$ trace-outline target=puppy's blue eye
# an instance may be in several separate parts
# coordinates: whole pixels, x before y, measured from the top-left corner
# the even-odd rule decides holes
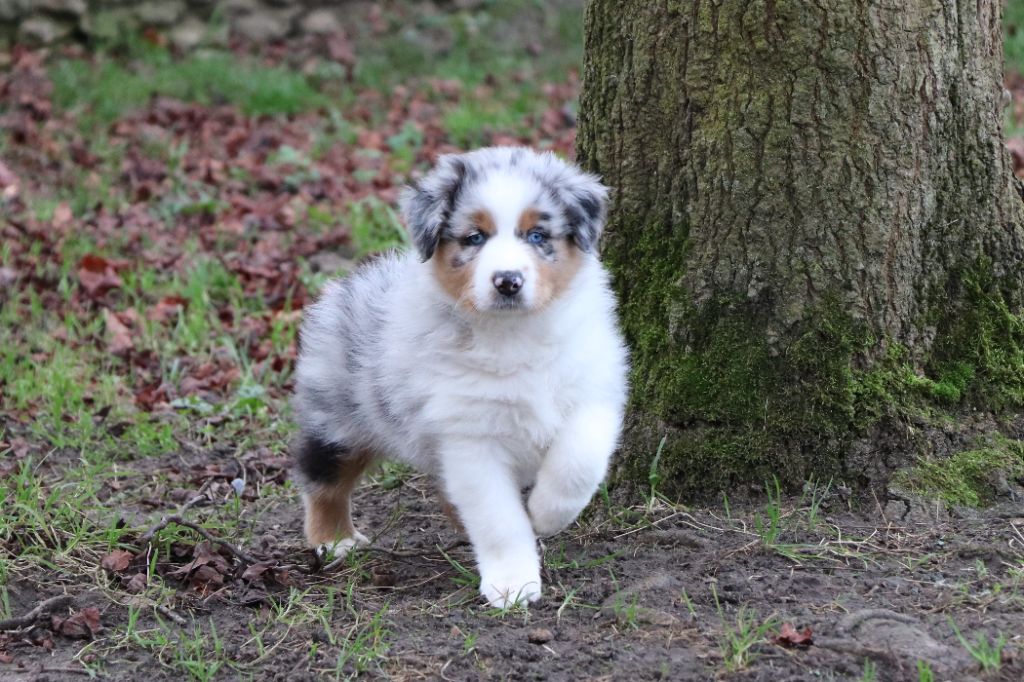
[[[538,230],[531,230],[527,235],[526,239],[528,243],[535,245],[539,245],[544,243],[547,239],[547,236],[542,232]]]
[[[476,232],[467,236],[462,239],[462,243],[466,245],[473,246],[477,246],[481,245],[486,241],[486,237],[480,232]]]

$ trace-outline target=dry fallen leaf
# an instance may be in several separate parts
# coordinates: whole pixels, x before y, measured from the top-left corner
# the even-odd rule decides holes
[[[159,322],[163,322],[177,318],[179,313],[187,303],[186,298],[176,295],[164,297],[148,310],[146,315],[149,320]]]
[[[0,196],[7,200],[13,200],[20,193],[20,181],[16,174],[0,160]]]
[[[783,623],[780,629],[779,635],[774,638],[774,642],[779,645],[784,647],[803,646],[810,646],[813,642],[812,632],[809,626],[798,631],[791,623]]]
[[[74,639],[85,639],[92,638],[102,630],[102,626],[100,622],[100,611],[95,607],[88,607],[66,618],[53,616],[51,620],[51,629],[56,633]]]
[[[112,573],[119,573],[125,571],[134,557],[134,555],[127,551],[118,549],[105,556],[101,561],[101,567],[105,570]]]
[[[144,591],[148,583],[148,579],[145,573],[137,573],[130,578],[126,586],[127,591],[134,594],[140,593]]]
[[[93,254],[88,254],[82,258],[79,265],[78,276],[79,281],[85,290],[93,297],[101,296],[111,289],[118,288],[124,284],[117,274],[112,263],[103,257]]]
[[[70,225],[73,219],[73,213],[70,205],[66,202],[62,202],[57,205],[54,211],[52,218],[52,226],[58,230],[63,230]]]
[[[121,320],[116,313],[114,313],[108,309],[104,309],[104,313],[108,337],[107,350],[114,355],[120,355],[131,351],[134,347],[131,331]]]

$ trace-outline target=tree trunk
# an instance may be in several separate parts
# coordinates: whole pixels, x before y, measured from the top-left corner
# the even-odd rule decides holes
[[[949,422],[968,414],[1012,415],[1024,405],[1024,203],[1002,143],[1001,0],[759,0],[675,1],[591,0],[586,15],[585,68],[578,143],[579,160],[615,190],[603,253],[620,293],[622,322],[633,353],[633,397],[615,482],[646,484],[655,452],[663,492],[693,497],[776,476],[792,485],[814,476],[864,484],[885,481],[894,468],[937,447],[966,447],[966,435],[982,433],[981,420]]]

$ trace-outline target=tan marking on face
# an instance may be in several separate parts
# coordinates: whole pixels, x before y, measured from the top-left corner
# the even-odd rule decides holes
[[[528,208],[520,216],[517,227],[517,234],[522,236],[529,232],[532,228],[536,226],[540,218],[540,211],[533,208]]]
[[[497,232],[497,228],[492,216],[489,211],[481,209],[471,214],[470,219],[479,231],[489,237],[493,236]]]
[[[339,481],[331,485],[315,485],[303,495],[305,510],[305,533],[307,540],[313,547],[353,537],[355,530],[351,517],[351,496],[365,470],[376,458],[371,452],[361,451],[342,461],[339,466]]]
[[[472,294],[472,287],[475,265],[472,261],[462,262],[468,251],[457,241],[444,240],[438,246],[433,257],[435,275],[442,288],[460,305],[469,310],[476,310]],[[480,210],[471,214],[470,220],[477,230],[489,237],[494,235],[497,230],[492,216],[488,211]]]
[[[472,298],[472,287],[474,266],[472,262],[460,263],[464,249],[457,241],[442,241],[436,250],[433,259],[435,275],[442,288],[460,304],[474,310],[474,304]]]
[[[578,272],[583,262],[582,252],[567,238],[553,238],[550,243],[554,249],[554,260],[548,260],[536,253],[532,254],[536,267],[536,308],[542,308],[559,296],[567,289]]]

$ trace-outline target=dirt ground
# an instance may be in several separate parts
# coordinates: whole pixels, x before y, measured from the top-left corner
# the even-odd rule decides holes
[[[69,577],[59,569],[9,585],[12,613],[23,614],[47,598],[68,593],[72,602],[25,628],[0,635],[3,680],[78,680],[90,669],[102,680],[181,679],[185,671],[194,679],[308,680],[352,677],[405,679],[942,680],[1020,680],[1024,672],[1024,506],[1010,504],[966,516],[900,502],[857,510],[841,489],[821,485],[798,499],[770,499],[765,505],[706,508],[672,506],[655,496],[645,505],[622,509],[598,500],[585,522],[545,543],[544,597],[529,609],[498,611],[485,607],[475,596],[470,549],[449,525],[424,478],[388,468],[371,476],[356,496],[358,525],[374,540],[371,548],[324,572],[302,543],[300,506],[277,457],[238,459],[225,452],[198,452],[139,463],[139,469],[109,482],[111,500],[131,489],[148,503],[121,510],[126,522],[144,514],[156,519],[185,505],[181,518],[201,524],[227,509],[238,518],[237,535],[223,538],[248,561],[218,550],[186,530],[163,552],[140,539],[123,566]],[[53,618],[86,611],[97,608],[99,629],[85,640]],[[969,645],[1005,639],[996,669],[986,671],[957,636],[956,628]],[[149,581],[163,585],[165,601],[132,594],[131,577],[145,572],[155,550]],[[236,501],[229,481],[239,477],[259,492],[260,502]],[[167,475],[194,489],[168,488]]]

